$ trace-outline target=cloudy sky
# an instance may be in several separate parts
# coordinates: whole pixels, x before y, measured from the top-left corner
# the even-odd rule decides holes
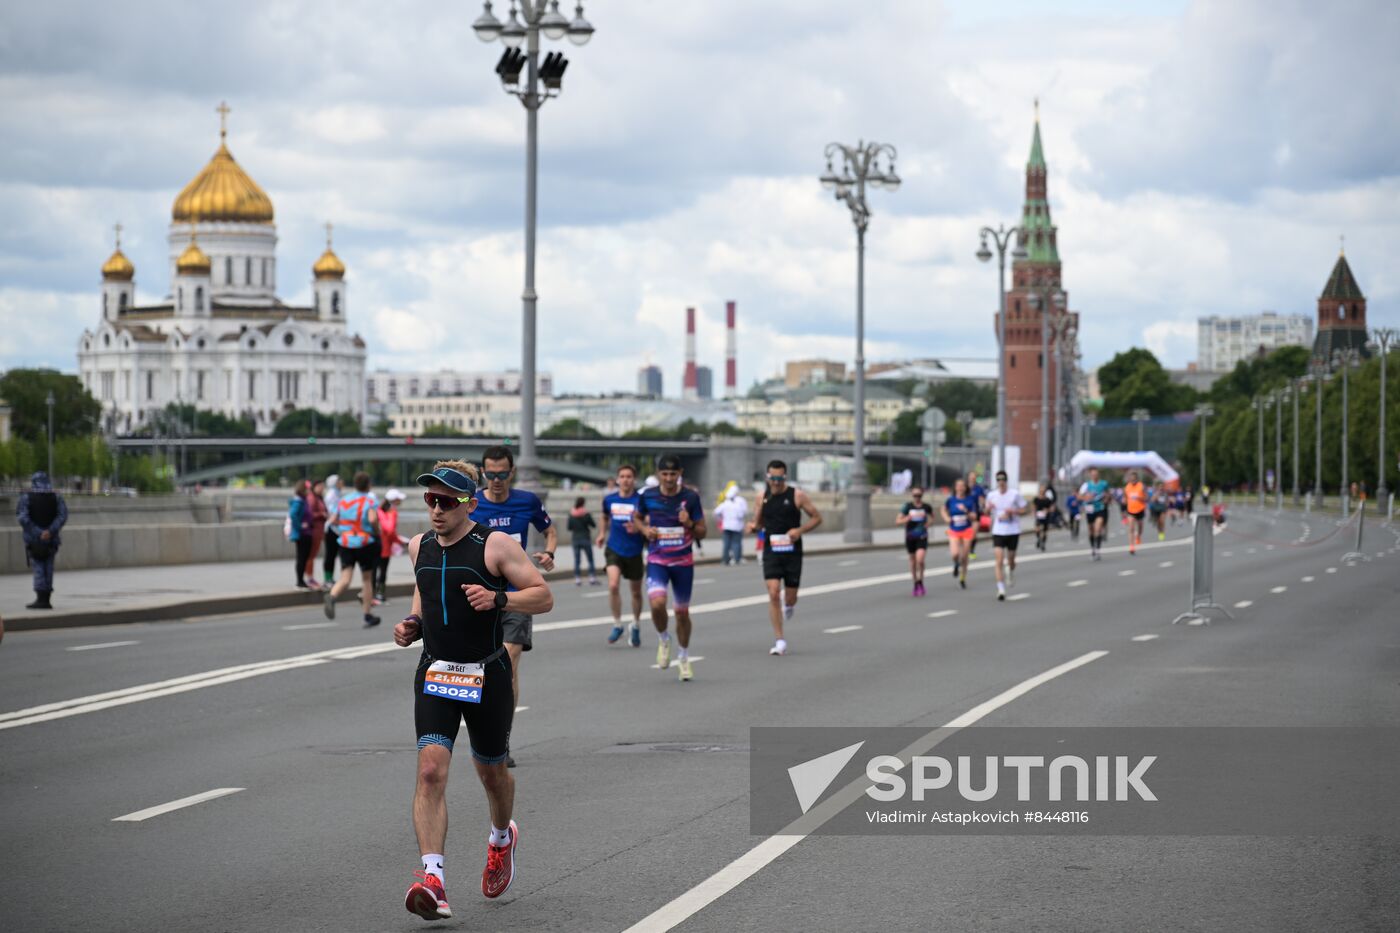
[[[685,306],[699,308],[701,361],[723,372],[723,301],[739,302],[741,388],[796,356],[853,356],[854,236],[847,212],[817,185],[826,142],[874,139],[899,147],[900,191],[873,193],[867,276],[868,357],[994,356],[995,267],[975,260],[979,226],[1017,220],[1037,95],[1066,286],[1083,323],[1086,363],[1096,366],[1129,345],[1149,346],[1172,366],[1194,359],[1196,317],[1272,310],[1312,314],[1343,235],[1374,324],[1400,325],[1400,270],[1384,258],[1400,241],[1400,5],[1389,0],[1161,0],[766,0],[593,0],[585,8],[598,33],[571,57],[563,97],[541,111],[540,363],[566,392],[631,388],[642,361],[661,364],[671,392],[679,386]],[[166,295],[165,237],[172,199],[217,148],[217,102],[230,102],[230,149],[276,204],[283,299],[306,304],[325,220],[335,221],[337,251],[349,267],[349,322],[368,340],[371,368],[517,367],[522,253],[524,111],[492,74],[500,45],[482,45],[469,30],[479,2],[335,0],[209,4],[140,0],[119,4],[55,0],[0,9],[0,368],[43,364],[74,371],[77,336],[99,319],[98,269],[111,250],[111,225],[120,219],[142,302]]]

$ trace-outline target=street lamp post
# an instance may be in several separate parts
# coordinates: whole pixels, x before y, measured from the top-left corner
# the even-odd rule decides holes
[[[540,33],[555,41],[566,37],[577,46],[587,44],[595,29],[584,17],[581,1],[572,21],[559,12],[557,0],[513,0],[508,21],[503,23],[493,15],[490,0],[485,1],[482,14],[471,26],[483,43],[500,39],[506,48],[495,68],[505,91],[517,97],[527,111],[524,286],[522,296],[522,346],[520,440],[516,464],[518,485],[531,491],[540,489],[539,463],[536,448],[536,310],[535,271],[538,157],[538,111],[546,100],[559,95],[567,62],[560,53],[550,53],[540,60]],[[526,75],[524,87],[519,86],[522,70]]]
[[[1141,408],[1133,409],[1130,419],[1136,423],[1137,439],[1137,449],[1140,453],[1144,448],[1144,425],[1151,419],[1151,413],[1147,409]]]
[[[1387,463],[1386,432],[1386,416],[1387,356],[1391,347],[1400,337],[1400,331],[1389,328],[1377,328],[1372,333],[1371,339],[1368,344],[1372,351],[1379,353],[1381,377],[1380,384],[1379,439],[1377,501],[1383,504],[1389,492],[1386,481]]]
[[[1281,511],[1282,505],[1282,447],[1281,440],[1283,403],[1288,399],[1289,390],[1286,386],[1274,391],[1275,427],[1275,501],[1276,511]]]
[[[55,400],[53,392],[48,391],[45,402],[47,409],[47,460],[48,474],[51,480],[53,479],[54,463],[54,430],[53,419]]]
[[[1087,450],[1092,450],[1092,428],[1096,425],[1097,415],[1091,412],[1085,415],[1083,420],[1084,438],[1083,447]]]
[[[999,350],[997,396],[998,444],[999,469],[1006,470],[1006,375],[1005,371],[1006,349],[1006,295],[1004,282],[1006,250],[1012,236],[1016,235],[1016,245],[1012,253],[1013,261],[1024,260],[1028,255],[1020,228],[1016,226],[1007,229],[1000,224],[996,230],[986,227],[981,228],[981,243],[976,256],[983,263],[993,258],[987,244],[987,237],[991,237],[996,247],[998,262],[998,337]]]
[[[1055,413],[1052,422],[1054,441],[1052,462],[1063,464],[1067,459],[1063,440],[1068,434],[1068,429],[1062,430],[1061,426],[1064,413],[1063,405],[1066,383],[1064,362],[1066,345],[1072,345],[1077,336],[1077,325],[1070,315],[1059,315],[1053,321],[1054,335],[1057,385],[1055,393]],[[1051,468],[1050,475],[1055,471]]]
[[[1199,490],[1204,490],[1206,486],[1207,469],[1206,465],[1207,449],[1207,436],[1208,418],[1214,414],[1213,407],[1208,404],[1197,406],[1195,413],[1200,420],[1200,441]]]
[[[1324,387],[1327,377],[1327,366],[1324,360],[1314,360],[1310,365],[1310,378],[1316,390],[1315,407],[1315,469],[1313,491],[1315,503],[1320,509],[1324,499],[1324,490],[1322,482],[1322,410]]]
[[[1348,468],[1349,458],[1349,370],[1360,363],[1360,352],[1353,347],[1334,349],[1332,359],[1334,366],[1341,369],[1343,390],[1342,401],[1342,440],[1340,489],[1343,517],[1349,517],[1351,501],[1350,497]]]
[[[854,147],[839,143],[830,143],[825,147],[826,171],[820,178],[822,185],[848,206],[857,235],[857,289],[854,406],[853,468],[847,495],[846,520],[843,538],[848,543],[867,543],[871,542],[870,491],[864,453],[865,393],[864,324],[864,275],[865,235],[871,215],[865,196],[867,186],[895,191],[902,182],[895,170],[896,149],[888,144],[860,141]],[[833,167],[832,160],[839,154],[844,164],[839,175]],[[885,167],[879,162],[881,156],[885,158]]]
[[[1299,414],[1300,398],[1307,380],[1306,375],[1290,379],[1293,405],[1293,425],[1292,438],[1293,448],[1292,471],[1292,497],[1294,506],[1298,507],[1301,503],[1300,486],[1300,429]]]
[[[1259,431],[1256,432],[1259,439],[1259,448],[1254,459],[1259,465],[1259,493],[1258,497],[1260,510],[1264,508],[1264,409],[1268,404],[1268,395],[1255,395],[1252,404],[1254,410],[1259,413]]]
[[[1040,356],[1041,384],[1040,415],[1038,435],[1037,483],[1048,475],[1049,445],[1049,404],[1048,383],[1049,353],[1048,344],[1052,322],[1051,313],[1062,314],[1066,306],[1066,297],[1064,291],[1052,286],[1043,286],[1028,295],[1028,301],[1032,308],[1040,312],[1041,348]]]

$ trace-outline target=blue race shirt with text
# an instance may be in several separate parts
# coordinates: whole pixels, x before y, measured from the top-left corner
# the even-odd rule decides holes
[[[641,555],[644,541],[643,536],[638,532],[628,532],[626,526],[632,520],[640,500],[640,494],[635,492],[630,496],[624,497],[618,492],[612,492],[602,499],[602,510],[608,518],[609,533],[606,542],[606,547],[618,555],[624,557],[633,557]]]

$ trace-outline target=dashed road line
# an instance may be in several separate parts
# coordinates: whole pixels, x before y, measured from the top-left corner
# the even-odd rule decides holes
[[[1156,634],[1143,634],[1141,635],[1133,636],[1130,641],[1139,642],[1144,642],[1157,639],[1160,636]]]
[[[1309,583],[1314,582],[1315,578],[1314,576],[1309,575],[1301,577],[1301,582],[1305,583]]]
[[[1253,601],[1249,600],[1240,600],[1234,604],[1234,608],[1241,609],[1247,608],[1253,605]]]
[[[94,650],[125,646],[136,645],[141,642],[134,640],[119,641],[66,647],[66,651],[81,651]]]
[[[1118,572],[1118,576],[1122,577],[1126,577],[1136,575],[1136,571],[1131,569],[1126,569]]]
[[[858,625],[849,625],[823,629],[823,632],[827,634],[841,634],[861,630],[865,626],[856,624]]]
[[[1328,567],[1325,572],[1328,574],[1334,574],[1338,572],[1337,567]]]
[[[1158,567],[1161,568],[1169,568],[1174,566],[1174,562],[1169,560],[1170,561],[1165,561],[1159,562]]]
[[[167,813],[240,792],[245,788],[217,788],[206,792],[145,809],[114,818],[112,821],[139,822]]]
[[[847,567],[856,566],[861,563],[861,561],[852,559],[853,560],[842,560],[837,563],[837,567]]]
[[[678,658],[672,657],[669,662],[668,669],[676,667],[678,664]],[[704,656],[691,656],[689,659],[692,663],[701,661],[705,659]],[[649,668],[656,670],[659,669],[658,665],[652,663]]]
[[[514,712],[517,713],[527,711],[531,708],[527,705],[524,705],[515,707]]]
[[[1011,602],[1024,600],[1029,598],[1031,594],[1027,592],[1020,592],[1008,596],[1007,601]]]
[[[319,622],[317,623],[311,623],[281,626],[282,630],[287,631],[293,631],[336,627],[341,623],[335,622]]]
[[[928,618],[935,619],[949,617],[957,614],[959,610],[953,609],[945,609],[929,613]]]
[[[1271,588],[1270,592],[1274,594],[1279,594],[1283,593],[1287,591],[1287,586],[1280,585]]]
[[[1090,582],[1086,579],[1079,579],[1075,580],[1069,581],[1066,584],[1067,587],[1072,588],[1084,586]]]

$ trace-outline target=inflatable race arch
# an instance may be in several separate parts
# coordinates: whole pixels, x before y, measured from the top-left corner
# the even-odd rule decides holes
[[[1066,478],[1081,474],[1093,467],[1123,470],[1132,469],[1145,470],[1152,473],[1158,480],[1170,489],[1176,489],[1179,485],[1179,474],[1155,451],[1096,451],[1082,450],[1073,456],[1064,473]]]

